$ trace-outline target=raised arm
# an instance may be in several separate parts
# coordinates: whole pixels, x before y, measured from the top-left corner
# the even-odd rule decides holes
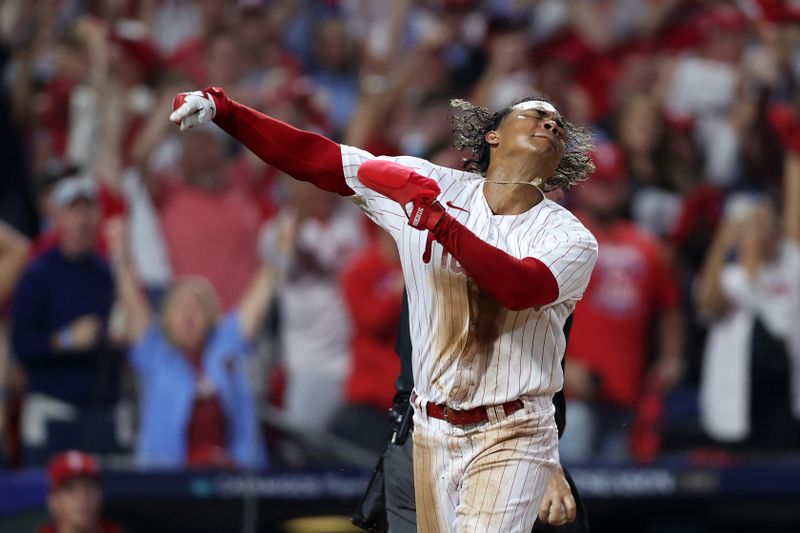
[[[792,240],[796,245],[800,246],[800,153],[793,151],[788,151],[785,157],[784,163],[783,190],[784,203],[783,210],[783,229],[785,237]]]
[[[729,254],[736,240],[736,227],[731,220],[725,219],[718,229],[710,248],[706,255],[700,274],[698,300],[698,305],[701,312],[713,316],[717,316],[725,311],[726,304],[721,284],[721,275]]]
[[[266,163],[299,180],[309,182],[322,189],[345,196],[355,194],[346,183],[342,163],[341,148],[339,144],[318,134],[298,129],[231,100],[221,88],[212,87],[204,90],[178,94],[173,103],[173,112],[170,116],[171,121],[180,125],[181,130],[214,121],[217,125],[243,144]]]
[[[125,319],[124,338],[129,344],[133,344],[140,340],[146,331],[151,319],[150,307],[143,293],[136,277],[130,256],[130,250],[126,233],[128,228],[120,220],[109,224],[107,231],[111,260],[114,270],[118,303],[122,306]]]
[[[263,323],[272,300],[276,283],[276,270],[264,262],[255,276],[242,298],[239,304],[240,327],[246,339],[251,342],[256,336],[260,327]]]

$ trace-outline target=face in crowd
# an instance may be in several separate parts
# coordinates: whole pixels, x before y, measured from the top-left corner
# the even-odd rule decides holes
[[[55,523],[65,530],[72,531],[93,531],[97,523],[101,507],[101,491],[98,482],[95,478],[79,476],[66,481],[59,487],[51,492],[48,502],[48,508]]]
[[[95,244],[100,220],[100,211],[95,199],[79,198],[70,204],[59,209],[56,215],[56,225],[62,241],[72,252],[87,252],[93,249]]]
[[[177,282],[170,291],[164,304],[163,317],[164,327],[168,337],[175,346],[180,350],[191,355],[196,355],[201,352],[209,334],[220,313],[220,307],[214,290],[205,279],[197,277],[187,277]]]

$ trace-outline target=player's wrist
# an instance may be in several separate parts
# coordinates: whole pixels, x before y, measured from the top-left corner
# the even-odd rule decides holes
[[[447,215],[445,210],[438,201],[431,201],[426,199],[415,202],[414,203],[409,214],[408,224],[413,227],[420,230],[427,230],[433,232],[439,227],[444,219]]]
[[[224,91],[221,87],[210,86],[205,88],[202,92],[206,94],[212,98],[216,107],[216,111],[213,120],[226,117],[230,113],[231,105],[231,101]]]

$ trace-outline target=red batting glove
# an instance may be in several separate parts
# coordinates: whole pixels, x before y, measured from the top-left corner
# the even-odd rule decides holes
[[[421,230],[433,230],[445,215],[445,210],[436,200],[441,191],[438,185],[434,180],[424,177],[408,167],[393,162],[382,160],[370,160],[361,165],[358,172],[358,179],[363,185],[399,203],[409,217],[409,225]],[[407,207],[408,203],[412,204],[410,212]]]

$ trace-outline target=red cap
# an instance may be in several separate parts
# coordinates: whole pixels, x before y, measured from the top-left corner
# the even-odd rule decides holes
[[[596,167],[594,174],[590,178],[590,182],[601,182],[611,184],[622,182],[625,178],[625,170],[624,155],[622,151],[616,144],[607,142],[598,144],[593,151],[589,154]]]
[[[74,450],[70,450],[56,456],[51,459],[49,466],[50,488],[54,490],[59,488],[65,483],[76,477],[86,477],[97,478],[99,474],[99,466],[95,460],[89,455],[83,452]]]

